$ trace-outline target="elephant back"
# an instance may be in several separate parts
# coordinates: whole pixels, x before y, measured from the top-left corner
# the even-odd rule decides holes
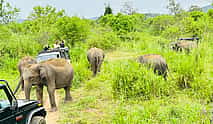
[[[172,42],[170,43],[170,47],[174,50],[178,51],[187,50],[189,51],[190,49],[195,48],[197,47],[197,43],[193,41],[189,41],[183,40],[184,41]]]
[[[41,62],[41,64],[49,64],[55,66],[60,66],[58,67],[62,66],[61,67],[66,65],[69,64],[66,59],[61,58],[59,59],[51,59]]]
[[[164,77],[165,78],[166,78],[168,67],[168,66],[165,59],[160,55],[156,54],[145,54],[147,55],[143,55],[138,57],[138,61],[142,64],[143,64],[149,67],[154,69],[154,72],[160,74],[158,75],[163,75]]]
[[[143,55],[138,58],[139,62],[143,64],[155,64],[162,63],[166,63],[165,59],[160,55],[156,54],[145,54],[147,55]]]
[[[182,48],[188,49],[192,48],[196,48],[197,46],[196,42],[190,41],[183,41],[179,43],[178,46]]]
[[[88,50],[87,55],[88,61],[90,61],[90,63],[93,59],[98,58],[101,60],[99,61],[103,61],[104,57],[104,53],[102,49],[98,48],[94,47],[96,48],[92,48]]]

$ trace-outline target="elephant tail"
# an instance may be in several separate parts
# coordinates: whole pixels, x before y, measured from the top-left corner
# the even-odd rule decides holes
[[[19,89],[22,83],[23,86],[23,80],[22,76],[19,80],[18,84],[13,93],[16,94]]]

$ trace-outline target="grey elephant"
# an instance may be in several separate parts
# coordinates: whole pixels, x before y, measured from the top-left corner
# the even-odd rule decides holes
[[[51,110],[49,111],[56,111],[57,109],[55,99],[55,90],[57,89],[64,88],[65,92],[65,101],[69,101],[72,100],[71,93],[70,95],[71,81],[73,80],[74,72],[72,66],[64,59],[51,59],[46,61],[45,61],[38,64],[32,64],[25,68],[23,72],[24,87],[25,95],[26,99],[30,99],[30,93],[32,85],[35,85],[36,87],[36,95],[38,100],[43,104],[43,87],[46,85],[49,96],[50,103],[51,105]]]
[[[18,66],[18,69],[20,77],[19,82],[15,90],[14,89],[14,93],[16,93],[20,87],[21,86],[22,86],[22,90],[24,90],[24,82],[22,74],[25,67],[26,67],[30,64],[36,64],[37,62],[34,58],[29,56],[26,56],[22,58],[19,62],[17,68]]]
[[[147,54],[145,55],[139,56],[138,59],[139,62],[149,67],[149,68],[153,68],[154,69],[154,73],[159,74],[157,75],[162,75],[166,81],[167,77],[168,66],[165,59],[160,55],[156,54]]]
[[[94,47],[95,48],[90,48],[87,53],[87,58],[91,66],[91,70],[93,71],[93,76],[94,76],[98,73],[96,72],[100,72],[100,70],[102,63],[104,60],[105,55],[102,49]]]
[[[170,45],[171,49],[175,50],[176,51],[183,51],[190,52],[190,50],[197,47],[197,43],[193,41],[179,41],[175,42],[171,42]]]

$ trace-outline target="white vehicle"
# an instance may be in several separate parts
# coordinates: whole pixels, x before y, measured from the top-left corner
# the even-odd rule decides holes
[[[49,60],[47,59],[59,58],[63,58],[67,60],[69,63],[70,61],[69,50],[66,46],[65,48],[57,48],[49,50],[42,51],[38,54],[37,59],[36,59],[38,63],[44,61]]]

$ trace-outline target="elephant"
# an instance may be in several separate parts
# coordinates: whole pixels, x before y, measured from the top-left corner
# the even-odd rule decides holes
[[[193,41],[179,41],[175,42],[171,42],[170,45],[171,49],[175,50],[176,51],[181,51],[185,50],[187,52],[191,52],[189,51],[193,48],[196,48],[197,47],[197,43]]]
[[[104,62],[105,55],[102,49],[94,47],[95,48],[90,48],[87,53],[87,58],[91,66],[91,70],[93,71],[93,76],[94,76],[98,73],[96,72],[100,72],[100,70],[103,60]]]
[[[15,90],[14,92],[15,94],[18,90],[20,86],[21,84],[22,86],[22,92],[24,89],[24,82],[22,74],[25,67],[26,67],[30,64],[36,64],[37,62],[35,59],[30,56],[26,56],[24,57],[19,61],[18,65],[17,65],[20,77],[18,85]]]
[[[57,109],[55,99],[55,90],[57,89],[64,88],[65,92],[65,101],[71,101],[72,99],[70,92],[70,90],[74,74],[74,71],[72,65],[68,63],[65,59],[50,59],[40,63],[28,65],[29,66],[25,68],[23,72],[24,87],[25,95],[26,99],[30,99],[30,94],[31,88],[33,85],[36,86],[36,94],[38,101],[40,101],[41,104],[43,104],[43,87],[46,86],[48,91],[51,108],[50,111],[57,111]]]
[[[139,56],[138,59],[139,63],[143,64],[154,69],[154,73],[159,74],[157,75],[162,75],[166,81],[167,77],[168,66],[165,59],[160,55],[156,54],[147,54],[145,55]]]

